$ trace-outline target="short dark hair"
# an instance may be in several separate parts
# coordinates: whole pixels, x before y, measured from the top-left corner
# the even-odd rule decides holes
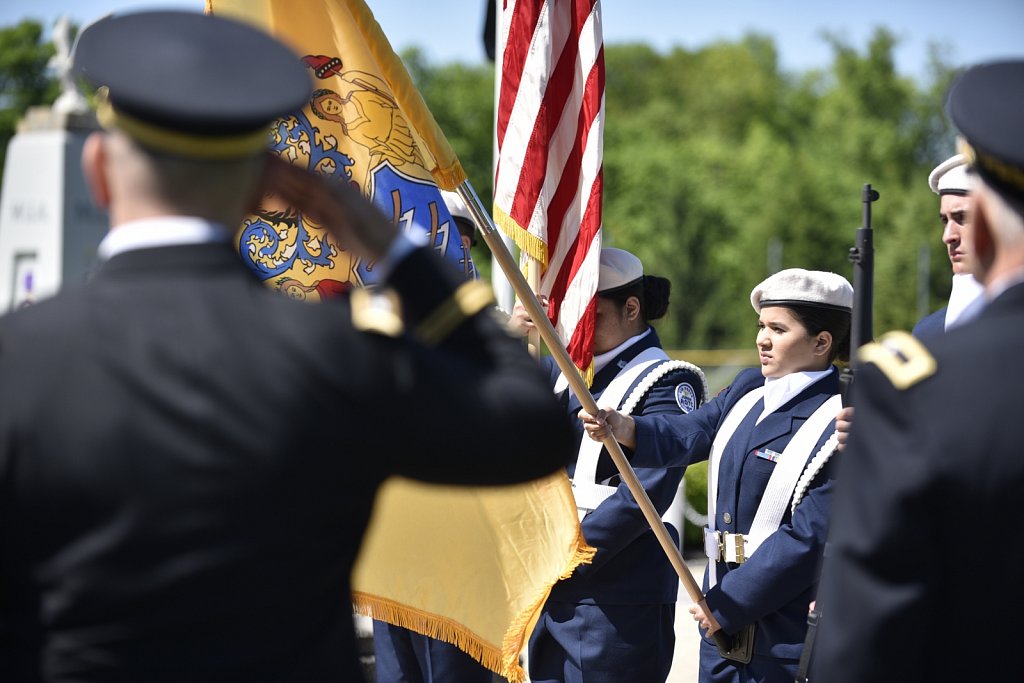
[[[785,307],[791,310],[812,337],[825,330],[832,335],[833,342],[828,361],[831,363],[837,359],[843,362],[848,362],[850,353],[850,339],[851,315],[849,311],[810,305],[799,305],[787,304]]]
[[[622,306],[629,297],[634,296],[640,301],[641,317],[645,322],[660,319],[667,313],[671,289],[671,283],[667,278],[650,275],[644,275],[634,283],[605,293],[598,292],[599,297],[613,301]]]

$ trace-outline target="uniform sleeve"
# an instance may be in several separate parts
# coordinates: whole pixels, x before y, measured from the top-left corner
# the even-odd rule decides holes
[[[636,417],[636,448],[629,459],[635,467],[684,467],[708,458],[718,426],[735,400],[764,380],[758,371],[742,372],[733,383],[713,399],[702,405],[699,409],[688,414],[666,413]]]
[[[404,334],[388,336],[366,335],[363,366],[352,371],[368,372],[378,389],[371,397],[352,397],[363,423],[374,426],[372,441],[364,445],[370,466],[380,466],[383,474],[399,474],[427,481],[473,484],[506,484],[533,479],[563,468],[572,452],[573,432],[543,373],[518,340],[509,335],[493,315],[490,295],[480,296],[483,283],[462,281],[460,274],[427,250],[419,248],[397,264],[389,282],[401,297]]]
[[[915,432],[913,425],[929,425],[929,421],[914,416],[917,407],[911,390],[899,393],[874,366],[868,365],[858,374],[854,390],[855,416],[848,447],[843,453],[838,478],[830,541],[821,581],[822,621],[813,659],[814,679],[841,683],[880,680],[916,680],[925,668],[921,659],[931,655],[921,626],[942,613],[942,607],[929,598],[930,585],[941,572],[944,548],[934,542],[931,511],[939,508],[928,460],[935,455],[926,433]]]
[[[652,528],[625,483],[620,483],[613,494],[585,517],[581,524],[586,542],[599,550],[591,563],[577,568],[576,576],[586,577],[598,571],[608,560]],[[651,389],[635,413],[645,415],[667,414],[682,415],[676,399],[676,388],[683,383],[689,383],[699,400],[702,382],[696,374],[688,370],[680,370],[668,374]],[[670,506],[683,476],[683,467],[667,468],[635,468],[634,472],[658,513],[663,514]],[[606,450],[602,450],[602,458],[609,457]]]
[[[789,520],[780,525],[779,529],[767,537],[755,553],[742,565],[724,574],[717,585],[709,590],[706,597],[707,604],[725,631],[731,633],[791,603],[815,583],[827,535],[834,484],[833,473],[838,455],[834,455],[814,479]],[[813,453],[817,452],[835,430],[834,420],[824,432]]]

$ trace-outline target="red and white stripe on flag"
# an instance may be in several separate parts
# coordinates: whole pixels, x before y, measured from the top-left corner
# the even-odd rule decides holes
[[[540,293],[549,297],[549,316],[576,365],[589,377],[592,370],[594,328],[601,239],[603,136],[605,72],[600,0],[506,0],[500,21],[503,41],[497,123],[498,161],[495,180],[494,217],[501,229],[516,241],[523,254],[539,260],[541,267]]]

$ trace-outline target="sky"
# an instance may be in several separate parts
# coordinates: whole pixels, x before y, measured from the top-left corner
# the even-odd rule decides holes
[[[717,40],[733,41],[752,31],[773,37],[784,69],[794,71],[827,67],[833,54],[821,34],[828,30],[862,53],[875,27],[884,26],[893,32],[900,42],[894,53],[898,72],[919,79],[927,78],[928,44],[939,44],[947,63],[957,66],[1006,57],[1024,58],[1024,1],[1020,0],[837,0],[603,0],[602,7],[605,43],[644,42],[663,52],[677,45],[692,50]],[[366,0],[396,50],[418,44],[432,63],[458,62],[481,63],[485,58],[481,39],[485,0]],[[35,18],[50,27],[62,13],[80,25],[110,12],[144,8],[181,8],[203,10],[204,0],[0,0],[0,26],[6,26],[25,18]]]

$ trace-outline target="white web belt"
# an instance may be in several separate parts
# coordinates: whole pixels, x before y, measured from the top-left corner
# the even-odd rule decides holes
[[[841,408],[841,398],[837,395],[831,397],[816,410],[794,435],[780,457],[763,494],[748,535],[717,531],[714,527],[715,522],[714,505],[717,494],[720,455],[742,418],[747,415],[760,395],[750,400],[749,396],[759,392],[755,390],[741,398],[723,423],[723,427],[716,436],[709,468],[713,467],[714,479],[709,469],[709,525],[704,531],[705,553],[712,562],[709,566],[709,579],[711,587],[717,583],[717,569],[714,562],[744,563],[777,528],[792,497],[813,449],[824,430]],[[830,440],[821,451],[834,449],[834,442]],[[719,449],[719,438],[723,435],[725,440]],[[809,482],[802,482],[805,489]]]

